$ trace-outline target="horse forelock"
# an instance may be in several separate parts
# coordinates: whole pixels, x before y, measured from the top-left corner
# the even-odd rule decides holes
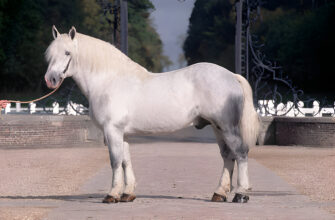
[[[47,62],[49,62],[58,55],[63,55],[64,53],[64,51],[71,42],[71,41],[67,34],[61,34],[58,38],[52,41],[52,42],[47,49],[45,53],[45,57]]]

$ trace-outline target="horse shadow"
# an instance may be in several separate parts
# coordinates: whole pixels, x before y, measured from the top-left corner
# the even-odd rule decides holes
[[[58,200],[72,202],[76,202],[80,201],[81,202],[93,200],[100,199],[102,200],[106,194],[96,193],[87,193],[89,194],[85,194],[63,195],[57,195],[35,196],[0,196],[0,201],[1,199],[12,200]],[[136,195],[137,199],[154,199],[158,200],[162,199],[169,200],[194,200],[199,201],[210,202],[210,200],[209,199],[205,199],[190,197],[179,196],[157,195]],[[93,201],[90,202],[97,203],[99,202]]]
[[[84,193],[86,194],[63,195],[57,195],[35,196],[0,196],[0,201],[1,199],[12,200],[58,200],[70,202],[83,202],[100,203],[106,194],[98,193]],[[210,198],[201,198],[186,196],[181,196],[159,195],[146,195],[141,194],[137,195],[137,199],[170,200],[189,200],[205,202],[211,202]],[[266,196],[268,197],[289,196],[297,195],[297,193],[290,191],[252,191],[247,194],[250,196],[255,196],[259,197]]]
[[[96,193],[90,193],[86,194],[82,194],[66,195],[55,195],[37,196],[0,196],[0,199],[17,200],[53,200],[72,201],[81,201],[89,199],[92,199],[103,198],[104,194]]]

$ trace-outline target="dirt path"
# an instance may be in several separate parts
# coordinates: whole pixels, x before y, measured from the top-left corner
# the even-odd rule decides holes
[[[57,206],[62,195],[70,195],[79,189],[82,184],[104,166],[108,163],[108,154],[105,148],[62,148],[40,149],[34,149],[0,150],[0,174],[1,178],[0,191],[0,220],[18,219],[33,220],[41,219],[53,208]]]
[[[307,195],[315,201],[324,202],[323,208],[335,214],[335,148],[304,147],[298,146],[291,147],[275,146],[262,146],[252,148],[249,154],[250,158],[254,158],[260,163],[273,171],[284,179],[290,184],[294,186],[300,193]]]
[[[101,201],[105,194],[109,190],[112,176],[110,168],[106,166],[94,177],[87,182],[71,200],[67,200],[49,214],[47,220],[67,219],[140,219],[215,219],[247,220],[254,219],[268,220],[287,219],[305,220],[324,219],[334,220],[335,216],[321,209],[319,202],[313,202],[306,196],[302,195],[293,187],[269,169],[262,165],[254,159],[249,159],[250,179],[253,189],[250,193],[250,201],[246,204],[237,204],[231,203],[234,193],[228,194],[228,203],[214,203],[209,200],[217,184],[222,167],[222,162],[217,145],[210,143],[201,143],[179,142],[170,143],[164,142],[133,144],[131,148],[132,158],[135,174],[137,178],[136,199],[133,203],[121,204],[102,204]],[[232,185],[236,186],[236,171]]]
[[[62,202],[67,201],[70,195],[75,195],[76,191],[91,177],[98,171],[108,163],[108,154],[106,148],[100,147],[92,147],[90,148],[70,148],[7,150],[0,150],[0,219],[32,219],[36,220],[41,219],[52,209],[59,206]],[[335,214],[335,185],[333,181],[335,178],[335,149],[296,147],[263,146],[252,148],[250,152],[250,158],[253,158],[276,173],[304,194],[310,196],[314,201],[321,202],[323,208]],[[169,146],[174,144],[169,142]],[[194,152],[191,148],[189,152]],[[141,157],[140,153],[137,157]]]

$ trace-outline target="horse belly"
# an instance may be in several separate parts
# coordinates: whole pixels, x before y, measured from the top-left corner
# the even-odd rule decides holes
[[[127,130],[126,128],[126,133],[141,133],[145,134],[162,133],[171,132],[187,127],[191,124],[193,118],[190,117],[186,114],[184,114],[180,112],[176,112],[172,114],[167,114],[169,113],[162,114],[158,112],[153,112],[149,115],[143,115],[139,116],[140,118],[141,119],[134,120]]]
[[[190,93],[185,91],[182,93],[172,95],[167,93],[154,96],[148,96],[144,99],[140,101],[134,111],[129,115],[130,119],[130,122],[126,129],[126,133],[162,133],[175,131],[181,129],[190,125],[194,119],[198,114],[198,108],[195,102]]]

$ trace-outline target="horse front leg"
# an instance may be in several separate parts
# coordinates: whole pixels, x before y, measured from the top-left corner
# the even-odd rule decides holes
[[[129,149],[129,144],[126,142],[125,141],[123,145],[124,147],[124,159],[122,163],[122,165],[124,172],[124,178],[125,186],[124,191],[121,197],[121,202],[131,202],[135,200],[136,198],[136,194],[135,196],[134,192],[136,185],[135,176],[133,171],[132,166]]]
[[[103,200],[103,203],[116,203],[120,201],[120,196],[122,192],[123,188],[123,172],[122,163],[124,159],[123,133],[123,132],[113,126],[106,126],[104,129],[105,140],[106,140],[108,146],[111,166],[113,171],[113,176],[111,190]]]

